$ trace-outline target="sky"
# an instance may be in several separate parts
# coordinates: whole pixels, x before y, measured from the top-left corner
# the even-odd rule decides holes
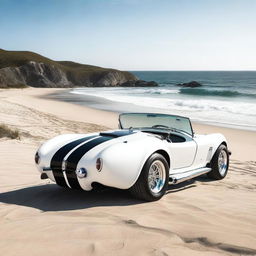
[[[82,63],[124,70],[256,70],[256,0],[68,0],[0,0],[0,48],[7,50],[24,50],[33,51],[55,60],[69,60]]]

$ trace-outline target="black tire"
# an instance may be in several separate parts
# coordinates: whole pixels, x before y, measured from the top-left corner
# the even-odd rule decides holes
[[[143,167],[139,177],[136,182],[129,190],[132,195],[137,198],[140,199],[147,201],[154,201],[158,200],[164,195],[166,191],[168,186],[169,174],[169,166],[167,161],[161,154],[155,153],[148,158]],[[150,189],[148,182],[149,171],[151,166],[155,161],[161,161],[161,162],[164,166],[165,176],[165,180],[164,184],[162,188],[159,192],[155,193]]]
[[[226,145],[222,144],[221,144],[216,151],[211,161],[210,166],[213,169],[207,174],[209,178],[217,180],[220,180],[224,178],[227,174],[229,166],[229,153],[227,148]],[[221,153],[222,155],[223,151],[225,155],[226,154],[227,159],[226,164],[226,170],[224,171],[220,168],[219,163],[219,158]]]

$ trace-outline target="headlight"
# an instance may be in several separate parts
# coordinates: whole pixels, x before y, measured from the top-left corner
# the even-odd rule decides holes
[[[100,158],[99,157],[96,161],[96,169],[100,172],[102,170],[103,164],[103,160]]]
[[[39,164],[40,160],[40,157],[38,151],[37,151],[35,155],[35,163],[38,164]]]

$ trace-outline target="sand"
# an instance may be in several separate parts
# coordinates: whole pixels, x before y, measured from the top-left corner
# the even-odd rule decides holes
[[[230,171],[223,181],[210,181],[205,177],[197,178],[179,185],[169,187],[167,193],[159,202],[147,203],[134,199],[125,191],[106,189],[96,192],[84,192],[63,189],[46,180],[40,180],[33,161],[34,154],[39,145],[45,140],[61,133],[97,131],[117,127],[117,113],[96,110],[69,103],[45,99],[41,96],[51,93],[53,89],[30,89],[20,90],[0,90],[0,122],[19,130],[21,134],[21,140],[0,139],[0,243],[1,255],[156,255],[256,255],[256,199],[255,195],[256,181],[256,132],[237,130],[226,128],[194,124],[195,131],[199,133],[221,132],[227,137],[232,153]]]

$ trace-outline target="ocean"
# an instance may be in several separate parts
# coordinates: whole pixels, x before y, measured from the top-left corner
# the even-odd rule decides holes
[[[124,103],[124,106],[133,106],[132,110],[138,112],[143,112],[148,111],[183,115],[188,117],[193,121],[210,124],[236,128],[256,131],[256,71],[131,71],[140,79],[148,81],[152,80],[159,83],[159,87],[121,88],[123,87],[109,88],[76,88],[70,91],[73,94],[78,95],[93,96],[103,98],[111,102],[120,104],[111,104],[111,110],[119,112],[129,112],[130,108],[124,107],[122,108],[120,103]],[[196,88],[181,88],[176,84],[187,82],[194,81],[193,80],[201,83],[204,86]],[[99,108],[108,109],[110,108],[101,103]]]

